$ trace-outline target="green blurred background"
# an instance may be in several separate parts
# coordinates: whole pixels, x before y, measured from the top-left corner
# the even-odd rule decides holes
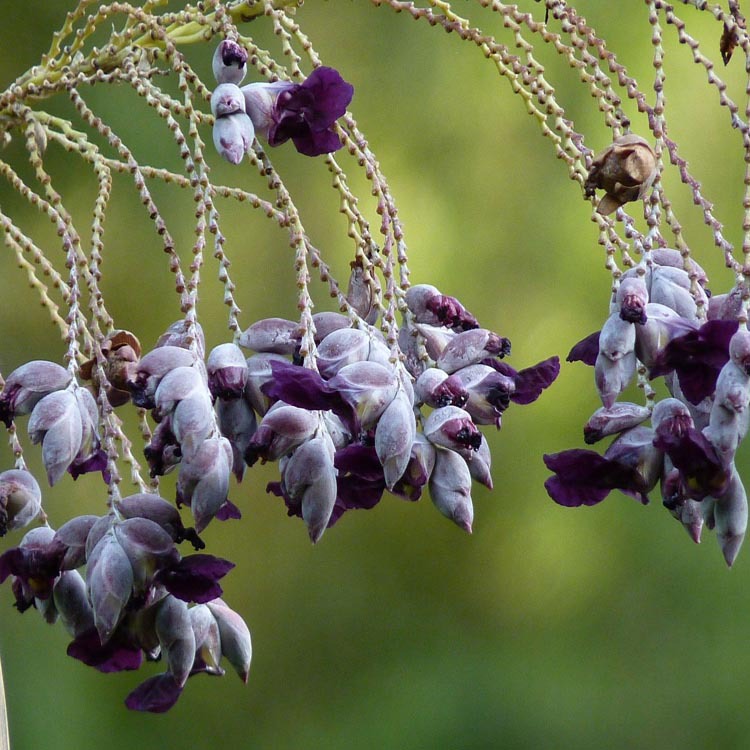
[[[750,671],[750,551],[727,571],[712,533],[696,547],[656,498],[646,509],[616,492],[597,508],[559,508],[545,494],[542,454],[582,445],[580,428],[598,404],[590,369],[564,363],[558,382],[534,405],[510,408],[500,432],[490,433],[495,491],[475,490],[475,533],[468,537],[438,514],[427,498],[413,505],[388,497],[371,512],[350,513],[313,548],[302,525],[263,491],[275,467],[254,468],[230,495],[244,513],[241,522],[211,525],[205,535],[210,551],[238,562],[225,584],[225,598],[250,624],[256,649],[250,680],[193,678],[176,707],[163,717],[129,713],[121,701],[134,686],[160,668],[151,665],[137,673],[102,675],[67,657],[64,629],[45,625],[34,612],[16,613],[8,585],[0,588],[0,640],[14,750],[45,748],[215,747],[301,749],[665,748],[748,747],[750,735],[746,696]],[[610,282],[587,202],[508,85],[474,45],[361,0],[309,0],[297,17],[323,59],[356,86],[352,109],[381,163],[405,225],[413,283],[427,282],[461,298],[483,324],[513,339],[512,365],[520,369],[568,348],[601,325],[607,311]],[[731,242],[742,245],[742,145],[705,74],[669,27],[666,59],[669,130],[711,200]],[[136,331],[147,350],[180,312],[165,256],[127,177],[115,176],[102,287],[118,326]],[[219,203],[244,327],[264,315],[294,316],[293,258],[285,234],[248,206]],[[342,280],[352,251],[324,163],[299,157],[289,145],[270,154],[300,207],[309,233]],[[4,374],[30,358],[62,359],[64,348],[8,252],[0,276],[0,369]],[[71,4],[62,0],[26,3],[3,0],[0,36],[0,88],[38,61]],[[178,166],[177,152],[159,121],[126,86],[98,86],[83,95],[145,163]],[[643,2],[577,3],[648,94],[651,90],[651,28]],[[586,88],[549,49],[538,51],[563,105],[592,150],[600,150],[611,138]],[[696,208],[671,167],[665,181],[696,258],[708,269],[714,291],[724,291],[733,283]],[[94,191],[90,174],[72,157],[50,147],[48,166],[85,239]],[[52,523],[103,508],[104,493],[92,478],[44,491]],[[228,339],[216,264],[208,252],[199,310],[210,347]],[[192,200],[178,190],[154,189],[186,264],[193,241]],[[29,212],[2,182],[0,205],[60,262],[60,249],[47,219]],[[214,180],[270,194],[248,165],[233,169],[214,156],[206,131]],[[707,55],[717,60],[720,28],[707,14],[681,9]],[[499,17],[459,1],[455,6],[512,46]],[[741,103],[745,82],[740,56],[718,72]],[[367,187],[351,158],[340,159],[376,227]],[[184,52],[208,83],[212,48],[195,46]],[[278,54],[268,22],[260,19],[242,30]],[[24,173],[22,150],[16,141],[0,154]],[[56,100],[43,106],[71,115],[70,104]],[[647,130],[630,104],[635,132]],[[317,286],[319,310],[328,305],[324,289]],[[746,447],[738,461],[748,476]]]

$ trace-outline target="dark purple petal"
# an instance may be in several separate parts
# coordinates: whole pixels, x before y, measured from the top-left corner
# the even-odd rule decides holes
[[[569,362],[580,361],[592,367],[595,365],[597,356],[599,351],[599,338],[601,331],[596,331],[583,339],[573,346],[565,360]]]
[[[272,379],[261,386],[262,392],[271,399],[283,401],[293,406],[309,410],[343,410],[350,413],[350,408],[343,403],[337,393],[330,388],[327,383],[316,371],[281,360],[271,360]]]
[[[130,710],[146,711],[156,713],[164,713],[174,706],[181,694],[183,689],[170,673],[164,673],[147,679],[131,692],[125,700],[125,704]]]
[[[100,671],[106,673],[139,669],[142,663],[143,657],[141,649],[131,644],[125,643],[122,639],[117,637],[117,633],[104,644],[101,643],[98,632],[92,628],[79,636],[70,643],[67,649],[67,654]]]
[[[108,461],[106,453],[101,449],[99,449],[83,460],[76,458],[67,470],[75,480],[81,475],[86,473],[101,472],[104,482],[109,484],[111,480],[110,472],[107,469]]]
[[[312,157],[334,152],[343,146],[337,134],[332,130],[325,130],[323,131],[310,131],[302,135],[291,137],[295,147],[299,153]]]
[[[705,398],[713,394],[719,373],[729,358],[729,343],[738,327],[738,321],[710,320],[697,329],[676,337],[669,342],[659,354],[656,361],[649,374],[652,379],[676,370],[682,392],[691,403],[697,404]]]
[[[215,516],[216,519],[222,521],[233,519],[241,519],[241,512],[238,507],[228,500],[223,504],[219,509]]]
[[[608,459],[595,452],[584,449],[573,449],[543,456],[546,467],[556,474],[545,482],[545,488],[552,499],[559,504],[571,507],[582,505],[593,505],[603,500],[612,489],[619,489],[645,503],[647,499],[644,494],[643,479],[635,469],[618,461]]]
[[[353,96],[354,90],[353,86],[344,80],[338,72],[332,68],[323,66],[315,69],[301,85],[301,89],[310,93],[312,100],[312,105],[304,108],[305,119],[311,129],[319,131],[327,129],[340,117],[344,115]]]
[[[353,475],[367,481],[383,481],[383,470],[374,447],[361,444],[351,444],[336,451],[334,458],[334,465],[340,475]]]
[[[513,402],[519,404],[528,404],[538,399],[542,391],[551,385],[558,376],[560,371],[560,360],[556,355],[533,366],[519,371],[515,378],[515,391],[510,397]]]
[[[660,425],[657,429],[657,435],[653,441],[656,448],[665,452],[679,472],[684,486],[691,497],[700,500],[707,496],[719,497],[728,489],[731,474],[723,466],[712,445],[701,432],[691,427],[680,431],[670,431],[667,425]]]
[[[160,583],[175,597],[187,602],[204,603],[213,599],[220,597],[223,591],[218,581],[230,571],[235,565],[230,561],[207,554],[194,554],[183,558],[176,565],[158,572],[154,580]]]

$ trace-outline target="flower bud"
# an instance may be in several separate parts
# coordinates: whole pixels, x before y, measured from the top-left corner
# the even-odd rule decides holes
[[[36,480],[31,473],[25,470],[12,469],[0,473],[0,536],[4,536],[8,531],[23,528],[32,522],[37,516],[41,510],[41,490]]]
[[[318,541],[327,527],[336,499],[336,480],[337,472],[334,466],[334,448],[329,436],[324,433],[306,441],[293,452],[283,470],[283,482],[289,500],[297,503],[308,529],[309,536],[314,544]]]
[[[238,112],[220,117],[216,120],[213,129],[213,139],[216,150],[222,157],[231,163],[237,165],[243,160],[245,154],[251,150],[254,134],[254,129],[251,119],[243,112]]]
[[[596,359],[595,368],[595,378],[596,386],[603,404],[607,408],[612,407],[619,394],[625,389],[635,374],[636,362],[634,349],[636,333],[634,324],[622,320],[618,314],[613,314],[608,318],[599,336],[599,352]]]
[[[53,587],[53,599],[56,610],[66,630],[74,639],[94,628],[94,620],[93,611],[87,597],[86,584],[80,573],[76,570],[70,570],[62,572]]]
[[[416,435],[416,426],[413,403],[404,390],[400,389],[378,420],[375,431],[375,449],[383,469],[386,486],[390,491],[405,472],[411,457],[411,451]]]
[[[414,315],[416,322],[447,327],[456,331],[465,331],[480,328],[476,318],[464,308],[462,304],[454,297],[442,294],[433,286],[424,284],[408,288],[405,297],[407,305]]]
[[[452,406],[446,406],[435,410],[424,420],[423,429],[424,436],[436,446],[450,449],[469,459],[473,452],[477,451],[481,443],[481,434],[469,415],[465,410]]]
[[[245,101],[240,89],[236,84],[230,83],[222,83],[215,88],[212,94],[210,103],[211,111],[216,119],[239,113],[245,113]]]
[[[623,321],[642,324],[646,322],[646,306],[649,301],[649,293],[643,277],[638,275],[629,277],[623,278],[618,288],[616,296],[616,303],[619,314]]]
[[[189,503],[195,521],[195,529],[200,534],[227,500],[232,459],[231,447],[224,437],[205,440],[191,456],[184,459],[181,465],[177,483],[177,493],[178,503]]]
[[[437,359],[437,366],[450,374],[464,367],[474,364],[480,363],[483,359],[495,357],[503,358],[510,353],[511,347],[510,340],[486,329],[477,328],[457,334],[446,346]]]
[[[459,380],[454,376],[449,376],[444,370],[433,367],[424,370],[417,379],[414,385],[415,399],[416,403],[424,403],[433,408],[451,405],[460,407],[464,407],[470,396]]]
[[[220,397],[224,399],[240,398],[243,394],[248,378],[247,366],[245,356],[237,345],[230,343],[225,343],[214,348],[209,355],[207,362],[208,386],[213,399]]]
[[[727,491],[721,497],[716,497],[713,510],[717,539],[728,567],[732,566],[738,554],[743,542],[747,526],[748,516],[748,506],[745,488],[735,468],[732,473]]]
[[[211,675],[223,676],[224,672],[220,665],[221,653],[221,642],[218,622],[206,604],[199,604],[188,609],[195,639],[196,647],[196,663],[193,667],[193,671],[199,668]]]
[[[515,382],[512,378],[497,371],[488,365],[478,364],[459,369],[450,376],[449,381],[456,381],[469,397],[463,407],[477,424],[493,424],[499,429],[501,425],[502,414],[509,405],[511,397],[516,389]]]
[[[684,319],[691,320],[697,320],[697,307],[696,300],[691,292],[691,282],[688,273],[681,269],[669,267],[655,267],[651,275],[650,298],[651,303],[661,304],[673,310]],[[699,295],[702,303],[707,306],[708,298],[700,286],[697,286],[695,293]]]
[[[597,212],[606,216],[627,202],[641,199],[654,180],[657,174],[656,156],[647,141],[642,137],[632,134],[628,134],[615,139],[613,143],[594,157],[584,188],[587,197],[593,196],[596,188],[605,189],[605,195],[597,206]]]
[[[657,361],[659,354],[669,342],[674,337],[695,329],[695,324],[683,318],[669,307],[656,303],[649,303],[646,307],[647,323],[635,327],[635,350],[637,358],[648,368],[652,368]]]
[[[493,484],[491,473],[491,452],[486,438],[482,434],[480,446],[471,457],[471,460],[467,462],[472,479],[492,490]]]
[[[168,670],[180,686],[184,685],[188,678],[195,658],[196,646],[194,633],[188,608],[186,602],[169,595],[159,602],[155,622],[155,628],[162,651],[166,655]]]
[[[281,318],[265,318],[254,323],[241,334],[239,340],[239,345],[256,352],[289,355],[293,354],[299,345],[300,338],[299,331],[299,323]]]
[[[153,432],[150,441],[144,448],[144,454],[151,470],[150,473],[152,477],[165,475],[178,465],[182,457],[182,450],[172,429],[172,416],[167,416],[160,421]]]
[[[388,405],[394,398],[399,387],[399,382],[394,369],[371,361],[362,361],[343,366],[328,382],[329,386],[339,392],[344,401],[351,406],[362,430],[372,427]]]
[[[243,619],[220,599],[216,599],[206,604],[216,619],[219,629],[222,654],[229,662],[243,681],[247,682],[252,655],[252,648],[250,632]]]
[[[347,293],[347,300],[360,317],[369,324],[374,324],[377,319],[379,312],[377,301],[381,294],[381,286],[377,276],[363,267],[361,261],[356,260],[351,263],[351,270]]]
[[[222,398],[218,398],[215,405],[218,424],[222,435],[227,438],[232,448],[233,458],[232,470],[239,482],[243,478],[245,467],[244,456],[257,429],[257,422],[255,414],[247,401],[243,398],[226,400]]]
[[[199,369],[195,367],[186,366],[172,369],[162,377],[154,395],[154,417],[159,420],[172,413],[180,401],[193,397],[208,396],[207,385]]]
[[[88,560],[86,576],[88,596],[92,606],[95,626],[98,632],[102,645],[109,640],[124,614],[124,608],[130,598],[133,586],[133,572],[129,559],[116,537],[114,531],[110,529],[95,546]]]
[[[226,38],[220,42],[215,51],[212,61],[212,70],[216,80],[220,84],[230,83],[237,85],[242,81],[246,73],[248,57],[247,51],[235,41]]]
[[[175,408],[171,421],[172,431],[179,445],[183,459],[187,456],[194,453],[202,443],[215,430],[215,416],[207,390],[202,390],[197,393],[180,401]]]
[[[115,504],[118,512],[123,518],[144,518],[156,523],[169,534],[174,542],[179,543],[186,539],[190,540],[195,549],[203,549],[205,546],[192,529],[185,529],[180,514],[173,504],[156,494],[144,493],[138,493],[116,500]],[[58,533],[62,530],[62,526]]]
[[[410,452],[410,459],[405,472],[396,483],[391,491],[395,494],[408,500],[417,501],[421,496],[422,488],[427,484],[435,464],[436,449],[434,445],[427,440],[422,433],[417,433]]]
[[[473,506],[471,496],[471,476],[466,461],[457,453],[449,449],[437,448],[435,464],[429,480],[430,495],[434,504],[441,513],[469,533],[472,533],[473,513]]]
[[[319,419],[316,412],[289,405],[278,401],[264,416],[256,432],[251,439],[245,454],[245,462],[251,466],[260,458],[264,461],[275,461],[295,448],[310,438],[319,426]]]
[[[205,338],[201,325],[196,321],[192,320],[180,319],[169,326],[165,333],[160,336],[155,345],[155,349],[170,346],[181,348],[195,352],[195,356],[202,361],[205,356]]]
[[[154,408],[154,395],[161,380],[168,372],[179,367],[192,367],[197,361],[196,355],[188,349],[173,345],[166,344],[148,352],[139,362],[136,370],[135,379],[128,384],[132,394],[133,402],[135,406],[148,409]]]
[[[83,428],[81,414],[76,397],[69,389],[51,393],[40,400],[34,408],[28,423],[29,437],[34,444],[42,443],[42,456],[49,483],[52,486],[60,479],[76,457],[81,447]]]
[[[0,418],[9,428],[15,416],[24,415],[30,413],[38,402],[47,395],[55,391],[65,389],[71,382],[72,376],[68,370],[53,362],[38,360],[26,363],[10,373],[7,378],[0,394]]]
[[[71,570],[83,566],[86,561],[86,553],[87,541],[93,526],[100,521],[100,516],[88,514],[72,518],[58,528],[55,534],[55,541],[65,546],[65,553],[61,565],[61,570]]]
[[[614,403],[611,407],[600,407],[589,419],[584,428],[584,441],[588,444],[593,444],[605,437],[619,433],[636,426],[648,419],[650,415],[650,411],[647,407],[629,402]]]
[[[272,380],[272,374],[271,361],[278,361],[289,362],[286,358],[281,355],[272,353],[258,353],[246,359],[248,378],[245,393],[245,397],[255,412],[261,416],[265,415],[271,405],[271,399],[262,391],[262,386]]]

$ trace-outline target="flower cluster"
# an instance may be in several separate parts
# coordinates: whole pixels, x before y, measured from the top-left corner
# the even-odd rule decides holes
[[[555,473],[545,484],[550,497],[563,506],[595,505],[616,488],[646,504],[649,492],[659,484],[664,505],[698,543],[704,525],[714,529],[728,566],[735,561],[746,532],[748,509],[745,491],[734,462],[736,450],[747,432],[750,419],[750,332],[737,322],[741,304],[737,293],[708,296],[705,272],[694,262],[685,263],[677,250],[662,248],[651,251],[641,264],[624,274],[612,299],[611,312],[602,329],[574,346],[568,358],[594,366],[596,387],[603,406],[593,414],[583,430],[586,443],[594,443],[608,436],[616,436],[603,455],[590,450],[574,449],[543,457],[548,468]],[[662,377],[671,397],[657,401],[653,408],[617,400],[636,376],[640,365],[651,379]]]
[[[126,703],[130,709],[159,712],[169,709],[179,697],[189,676],[197,673],[224,674],[219,662],[223,655],[246,681],[251,657],[250,633],[241,618],[219,598],[223,590],[218,582],[234,565],[226,560],[205,554],[181,555],[175,545],[188,538],[197,549],[203,546],[193,529],[185,529],[176,508],[158,495],[141,493],[117,500],[105,516],[87,515],[75,517],[55,531],[46,524],[28,531],[19,545],[0,555],[0,583],[10,577],[18,609],[22,612],[35,606],[49,623],[60,620],[72,638],[67,654],[103,672],[139,669],[144,657],[150,660],[165,659],[166,671],[143,682],[128,696]]]
[[[230,162],[238,165],[249,150],[256,135],[264,138],[270,146],[278,146],[291,139],[299,153],[309,156],[317,156],[338,150],[342,145],[334,127],[336,121],[345,113],[353,95],[353,87],[343,79],[336,70],[326,67],[317,67],[302,84],[282,81],[270,83],[258,82],[239,87],[246,73],[247,53],[236,41],[224,40],[217,47],[213,60],[213,71],[218,84],[211,96],[211,111],[215,118],[213,134],[216,150]]]
[[[314,360],[302,363],[297,358],[301,334],[296,323],[279,318],[260,320],[243,333],[239,344],[255,352],[247,361],[249,375],[246,395],[260,419],[257,430],[244,449],[244,462],[279,461],[280,481],[269,484],[268,491],[283,498],[289,514],[302,517],[314,542],[348,510],[373,508],[386,492],[408,500],[417,500],[426,486],[436,507],[459,526],[471,532],[473,519],[472,479],[492,488],[490,450],[477,425],[499,425],[509,402],[530,403],[556,378],[560,367],[556,357],[519,372],[501,360],[510,352],[510,340],[481,327],[459,302],[428,285],[411,286],[405,295],[406,308],[399,338],[400,350],[389,347],[380,331],[360,318],[356,327],[341,313],[320,313],[313,316],[317,349]]]

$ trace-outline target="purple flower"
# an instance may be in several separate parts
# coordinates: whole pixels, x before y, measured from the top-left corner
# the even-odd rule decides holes
[[[342,145],[333,127],[337,119],[343,115],[353,96],[353,86],[345,81],[336,70],[328,67],[319,67],[314,70],[302,84],[284,82],[251,84],[242,88],[246,103],[246,108],[258,133],[267,136],[269,145],[278,146],[291,139],[299,152],[310,157],[337,151]]]
[[[146,711],[154,713],[164,713],[174,706],[182,693],[183,687],[171,673],[167,672],[149,678],[142,683],[129,694],[125,701],[126,706],[131,710]]]
[[[143,655],[140,647],[131,636],[127,628],[119,627],[108,641],[102,643],[98,632],[95,628],[91,628],[74,639],[67,648],[67,654],[100,671],[106,673],[128,670],[137,670],[143,662]]]
[[[207,554],[194,554],[183,558],[175,564],[158,572],[154,580],[160,583],[174,596],[188,602],[205,603],[218,597],[223,593],[218,581],[234,567],[233,562]]]
[[[652,445],[654,432],[645,427],[636,427],[624,433],[609,447],[604,456],[588,449],[572,449],[543,457],[545,465],[556,474],[546,480],[545,487],[551,498],[560,505],[571,507],[583,505],[594,505],[604,500],[611,490],[619,489],[644,504],[648,502],[647,493],[655,486],[660,474],[663,461],[662,453]]]
[[[672,339],[661,352],[650,372],[651,379],[674,370],[677,374],[681,390],[690,403],[697,404],[714,392],[719,373],[729,359],[729,343],[738,326],[737,321],[709,320],[698,329]]]
[[[510,395],[510,401],[522,405],[530,404],[538,399],[542,391],[551,385],[559,375],[560,369],[560,362],[558,356],[553,356],[530,367],[517,371],[505,362],[501,362],[496,359],[486,359],[481,363],[491,366],[500,373],[513,379],[515,388]]]
[[[592,367],[595,365],[597,356],[599,351],[599,341],[600,331],[595,331],[587,336],[572,347],[565,361],[571,362],[580,361]]]

